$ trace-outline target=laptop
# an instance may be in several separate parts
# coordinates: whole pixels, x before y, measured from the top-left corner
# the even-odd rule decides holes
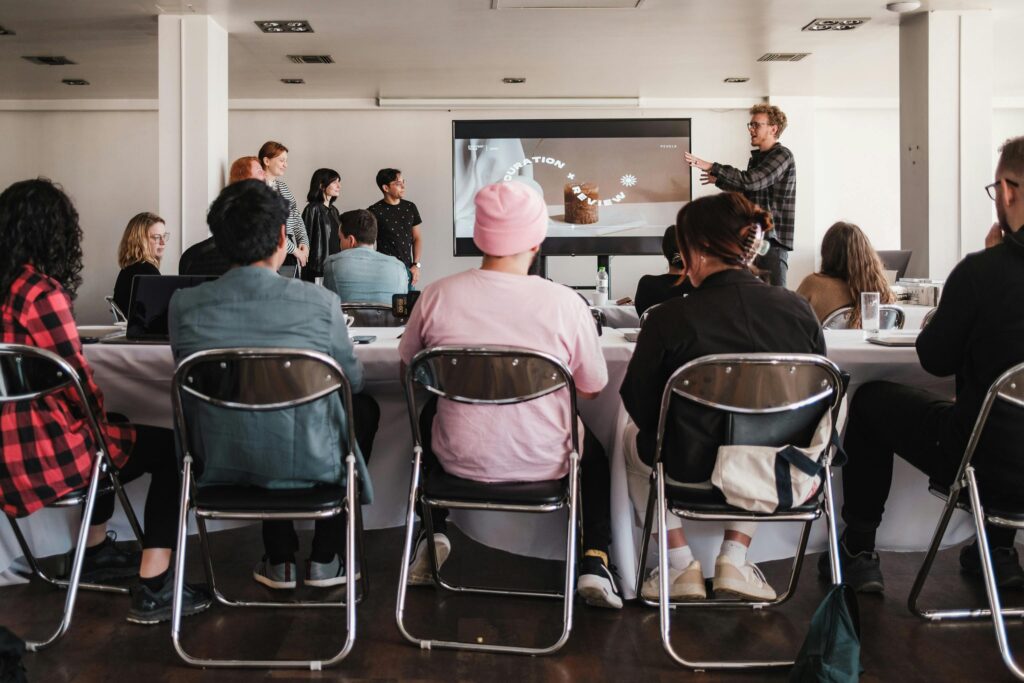
[[[139,275],[133,280],[127,315],[127,324],[124,336],[103,337],[101,343],[118,343],[165,344],[169,342],[168,316],[170,299],[176,291],[217,279],[217,276]]]
[[[883,269],[889,271],[896,271],[895,279],[900,280],[905,276],[912,254],[912,250],[883,250],[877,252],[883,265]]]

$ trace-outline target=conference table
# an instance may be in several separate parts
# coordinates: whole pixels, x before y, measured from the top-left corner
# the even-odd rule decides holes
[[[395,527],[405,523],[412,450],[412,441],[406,404],[399,377],[398,337],[402,328],[352,328],[351,335],[376,335],[376,341],[355,348],[365,370],[366,392],[380,404],[381,416],[369,466],[375,494],[374,502],[364,506],[364,520],[368,529]],[[625,595],[631,597],[641,525],[629,500],[621,441],[628,417],[617,394],[635,345],[625,339],[625,330],[606,328],[600,341],[609,372],[609,383],[596,399],[580,401],[582,417],[606,449],[611,466],[612,558],[619,570]],[[126,414],[136,423],[172,427],[170,388],[175,363],[168,345],[86,344],[84,352],[104,393],[107,411]],[[829,357],[852,376],[851,395],[861,383],[884,378],[953,396],[953,379],[931,377],[920,367],[913,347],[889,348],[866,343],[860,330],[825,331]],[[466,534],[485,544],[519,554],[551,559],[564,558],[563,519],[560,515],[515,515],[510,513],[453,511],[452,520]],[[926,477],[897,459],[893,491],[878,538],[881,549],[920,550],[927,546],[942,504],[927,493]],[[67,551],[79,518],[75,511],[46,509],[20,522],[36,554],[43,557]],[[754,562],[793,556],[799,529],[795,524],[761,524],[750,551]],[[706,567],[711,567],[721,539],[721,525],[693,523],[686,528],[696,555]],[[10,569],[21,554],[9,526],[0,525],[0,585],[20,580]],[[956,543],[971,535],[968,517],[959,515],[950,526],[946,541]],[[140,480],[127,485],[138,514],[142,513],[146,482]],[[814,526],[809,547],[813,550],[825,548],[825,526],[820,519]],[[119,507],[111,525],[124,539],[132,536]],[[255,559],[261,551],[255,547],[250,551]]]

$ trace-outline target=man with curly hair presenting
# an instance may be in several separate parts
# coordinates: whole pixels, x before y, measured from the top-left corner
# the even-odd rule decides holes
[[[683,153],[686,163],[702,171],[701,180],[703,185],[712,184],[723,190],[741,192],[751,201],[771,213],[776,228],[770,237],[770,246],[767,253],[757,258],[755,265],[768,274],[771,285],[785,286],[788,272],[788,253],[793,249],[795,216],[796,174],[793,152],[778,141],[787,125],[786,115],[775,105],[759,104],[750,108],[751,119],[747,125],[752,149],[746,172],[728,165],[703,160],[689,153]]]

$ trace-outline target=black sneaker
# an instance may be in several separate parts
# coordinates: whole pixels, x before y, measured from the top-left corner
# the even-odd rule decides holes
[[[623,604],[614,570],[605,565],[601,558],[593,556],[584,556],[579,562],[579,575],[577,585],[577,592],[589,605],[615,609],[621,609]]]
[[[1002,590],[1024,588],[1024,571],[1021,567],[1017,550],[1012,547],[1008,548],[990,547],[997,587]],[[961,548],[960,557],[960,565],[964,573],[978,577],[982,577],[982,570],[977,541]]]
[[[141,553],[137,550],[124,550],[116,545],[116,532],[108,531],[105,540],[95,548],[87,548],[83,563],[80,581],[86,583],[100,583],[112,580],[130,578],[137,575],[141,559]],[[65,579],[69,578],[75,550],[74,548],[67,554]]]
[[[157,591],[150,590],[140,581],[131,588],[132,603],[126,621],[138,624],[151,625],[170,620],[172,615],[172,607],[174,583],[173,573],[169,571],[163,586]],[[212,599],[205,587],[185,583],[183,594],[183,616],[190,616],[204,611],[210,607]]]
[[[880,568],[880,559],[878,553],[873,551],[865,551],[852,555],[848,553],[844,545],[840,543],[840,559],[843,581],[859,593],[882,593],[884,589],[884,581]],[[831,582],[831,565],[828,552],[819,555],[818,568],[819,576]]]

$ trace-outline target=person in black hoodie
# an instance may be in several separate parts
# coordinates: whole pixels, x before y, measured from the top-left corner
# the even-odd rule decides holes
[[[340,225],[340,215],[334,204],[340,194],[340,175],[333,169],[321,168],[316,170],[312,176],[307,197],[307,204],[302,213],[302,220],[306,226],[310,245],[308,260],[302,272],[302,279],[312,283],[316,277],[324,277],[324,264],[328,255],[340,251],[338,233]]]
[[[874,541],[891,485],[894,452],[938,483],[951,485],[964,455],[965,448],[985,395],[994,380],[1010,367],[1024,361],[1024,169],[1024,136],[1006,141],[995,174],[995,182],[985,188],[996,204],[998,220],[987,236],[985,250],[967,255],[949,274],[935,315],[915,343],[922,368],[937,376],[956,376],[956,401],[918,389],[889,382],[874,382],[863,385],[853,398],[845,443],[850,462],[843,468],[844,490],[843,518],[847,525],[840,548],[845,580],[861,592],[882,592],[884,585]],[[983,504],[1019,508],[1024,487],[1024,461],[1019,452],[1024,440],[1024,420],[1013,409],[997,401],[972,460]],[[1003,589],[1024,587],[1024,575],[1014,545],[1015,530],[987,526],[998,585]],[[961,549],[960,562],[966,573],[980,575],[980,561],[976,542]]]
[[[681,208],[676,223],[676,237],[684,271],[694,289],[687,297],[672,297],[651,311],[642,328],[619,394],[632,421],[624,431],[624,449],[630,496],[641,518],[644,514],[656,444],[662,392],[670,376],[685,363],[708,354],[757,352],[825,354],[825,340],[818,320],[806,299],[782,287],[769,286],[752,272],[753,262],[772,228],[771,215],[736,192],[702,197]],[[672,405],[665,437],[664,464],[667,477],[682,482],[709,482],[724,426],[720,412],[698,406]],[[731,522],[726,525],[725,535],[714,571],[713,591],[750,599],[773,600],[776,592],[746,555],[757,523]],[[671,599],[703,599],[706,593],[702,567],[694,558],[678,518],[669,515],[669,590]],[[647,599],[658,599],[658,576],[655,568],[640,591]]]

